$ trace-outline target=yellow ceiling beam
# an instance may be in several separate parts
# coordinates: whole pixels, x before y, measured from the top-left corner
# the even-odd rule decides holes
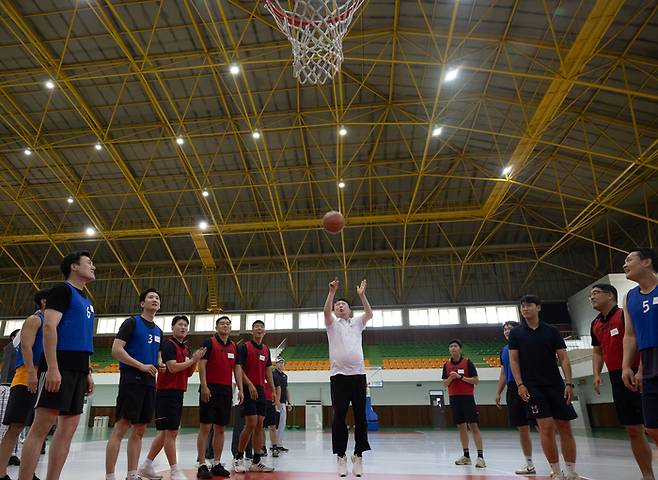
[[[509,165],[512,170],[512,175],[517,175],[523,168],[528,161],[539,141],[554,119],[580,73],[591,59],[594,54],[605,33],[612,24],[619,11],[624,4],[624,0],[598,0],[591,9],[589,15],[567,54],[564,58],[559,73],[552,81],[528,123],[526,130],[510,157]],[[499,183],[494,186],[493,190],[485,202],[483,210],[487,216],[494,214],[503,202],[511,186],[511,183]]]

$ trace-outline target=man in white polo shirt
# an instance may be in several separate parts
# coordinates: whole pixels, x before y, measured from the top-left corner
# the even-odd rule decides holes
[[[337,468],[339,476],[344,477],[348,474],[346,453],[348,440],[348,431],[345,421],[350,402],[353,408],[355,427],[355,449],[352,458],[354,475],[360,477],[363,471],[362,462],[362,453],[370,449],[367,436],[366,403],[367,382],[362,345],[362,333],[373,314],[365,294],[366,280],[362,280],[356,289],[364,309],[364,314],[356,318],[352,318],[351,305],[344,298],[334,299],[339,283],[338,279],[334,279],[329,285],[329,292],[324,307],[324,316],[329,345],[331,394],[333,410],[332,437],[333,453],[337,455]]]

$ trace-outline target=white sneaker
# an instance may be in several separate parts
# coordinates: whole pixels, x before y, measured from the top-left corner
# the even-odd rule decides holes
[[[361,477],[363,473],[363,466],[362,457],[361,457],[354,455],[352,456],[353,470],[353,474],[358,477]]]
[[[346,456],[340,457],[341,456],[337,457],[337,473],[342,477],[346,477],[348,473],[347,464],[347,460]]]
[[[170,474],[170,480],[188,480],[188,478],[181,470],[177,469],[176,470],[172,470]]]
[[[529,466],[527,463],[520,468],[515,471],[515,474],[520,475],[529,475],[536,474],[536,468],[533,466]]]
[[[153,464],[147,466],[143,465],[139,468],[137,475],[145,480],[160,480],[164,477],[157,473],[154,469]]]
[[[565,476],[560,472],[559,473],[551,472],[550,477],[551,480],[565,480]]]
[[[475,466],[477,468],[484,468],[486,467],[486,463],[484,459],[482,457],[478,457]]]
[[[238,459],[233,458],[233,469],[235,473],[245,473],[246,469],[244,463],[244,458]]]
[[[251,472],[273,472],[274,468],[265,464],[262,461],[257,464],[254,463],[253,462],[249,468],[250,473]]]
[[[471,459],[469,457],[463,456],[462,456],[455,461],[455,465],[471,465],[472,463]]]

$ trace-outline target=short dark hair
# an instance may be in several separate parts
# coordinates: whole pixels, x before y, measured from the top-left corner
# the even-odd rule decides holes
[[[185,315],[178,315],[174,316],[171,322],[171,326],[173,327],[179,320],[183,320],[187,323],[188,327],[190,323],[188,317]]]
[[[458,339],[453,339],[448,343],[448,347],[449,346],[453,344],[457,344],[460,348],[460,349],[462,348],[462,344],[460,340]]]
[[[159,291],[158,291],[154,288],[147,288],[147,289],[141,292],[139,297],[139,301],[140,303],[145,301],[146,297],[149,293],[156,293],[160,298],[161,296]]]
[[[35,293],[34,297],[34,301],[37,308],[38,309],[42,308],[41,307],[41,300],[46,299],[48,296],[50,290],[46,289],[42,289]]]
[[[617,290],[614,286],[610,284],[600,283],[601,284],[596,284],[592,286],[590,290],[597,288],[605,292],[611,293],[613,295],[615,302],[618,300],[618,294]]]
[[[651,259],[652,267],[654,272],[658,272],[658,253],[653,249],[646,247],[637,247],[633,249],[628,253],[637,253],[641,260]]]
[[[77,264],[79,265],[81,257],[85,256],[91,259],[91,255],[89,251],[77,251],[68,254],[64,256],[60,265],[60,269],[63,274],[65,279],[69,278],[71,271],[71,264]]]
[[[252,328],[257,324],[262,324],[264,328],[265,326],[265,324],[263,320],[257,319],[259,320],[255,320],[252,324]]]
[[[519,326],[519,322],[517,321],[506,321],[505,323],[504,321],[503,328],[504,328],[508,326],[515,327]]]
[[[334,307],[335,305],[335,304],[341,301],[342,301],[348,304],[348,305],[351,310],[351,305],[350,301],[345,298],[341,297],[337,299],[336,298],[333,302]]]
[[[19,333],[20,329],[16,329],[10,333],[9,338],[13,340],[16,336]]]
[[[522,304],[534,304],[538,306],[542,305],[541,304],[541,301],[539,296],[532,294],[527,294],[522,296],[519,303]]]
[[[222,319],[224,319],[228,320],[229,323],[232,323],[230,317],[226,316],[227,315],[222,315],[216,320],[215,325],[216,327]]]

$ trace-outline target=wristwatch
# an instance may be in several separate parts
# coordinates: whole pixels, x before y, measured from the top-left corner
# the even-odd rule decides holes
[[[571,383],[565,383],[565,385],[571,387],[571,388],[575,388],[575,384]]]

